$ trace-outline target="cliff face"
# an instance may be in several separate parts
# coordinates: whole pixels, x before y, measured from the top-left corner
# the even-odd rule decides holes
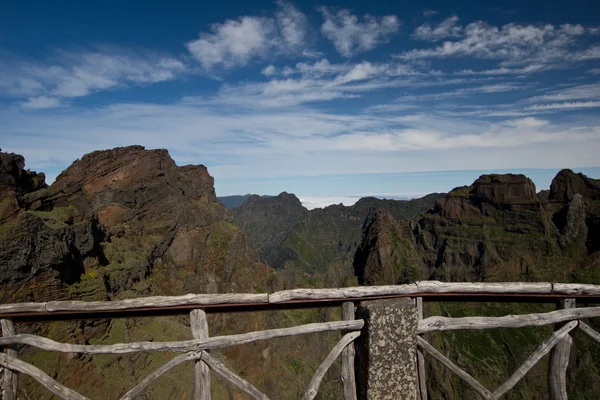
[[[398,200],[382,200],[371,197],[363,198],[352,206],[333,205],[320,209],[306,210],[294,195],[283,193],[278,196],[266,199],[252,195],[242,206],[233,209],[235,220],[248,234],[253,245],[258,249],[261,259],[277,269],[284,270],[284,274],[292,281],[300,285],[323,285],[336,286],[352,283],[352,261],[361,239],[363,230],[377,208],[386,209],[395,219],[407,219],[415,216],[431,207],[435,200],[444,197],[440,194],[432,194],[422,198],[408,201]]]
[[[22,157],[13,157],[13,163],[4,164],[3,182],[13,189],[2,196],[10,203],[4,218],[4,237],[1,255],[8,266],[0,271],[2,282],[22,282],[50,269],[57,270],[66,284],[78,283],[81,290],[102,298],[110,297],[128,291],[163,293],[238,291],[250,291],[259,284],[253,277],[264,275],[266,270],[258,261],[258,255],[249,245],[245,234],[232,224],[232,215],[216,199],[212,178],[204,166],[177,166],[165,150],[146,150],[139,145],[87,154],[60,174],[51,187],[31,184],[36,175],[22,170]],[[146,281],[149,277],[157,274],[162,277],[149,287]],[[82,280],[85,274],[96,278]],[[17,229],[8,229],[9,224]]]
[[[354,259],[354,267],[359,280],[365,284],[392,284],[423,279],[434,279],[446,281],[539,281],[600,283],[600,232],[598,228],[600,187],[597,180],[563,169],[554,180],[548,194],[536,195],[533,183],[523,175],[483,175],[470,186],[456,188],[441,199],[428,211],[412,221],[397,221],[383,210],[378,210],[367,226]],[[477,332],[465,331],[431,334],[428,339],[486,386],[492,388],[502,383],[551,332],[552,326],[543,328],[509,329]],[[600,364],[591,354],[597,351],[586,341],[576,336],[568,382],[570,397],[590,399],[597,397]],[[498,303],[481,303],[468,306],[446,302],[442,304],[427,303],[426,314],[454,316],[516,314],[549,311],[545,305],[506,305]],[[432,371],[429,391],[432,398],[476,398],[474,393],[433,362],[429,367]],[[546,370],[543,364],[528,375],[506,398],[547,398],[546,386],[537,384],[546,379]]]
[[[61,299],[106,300],[151,295],[179,295],[187,293],[246,292],[266,290],[273,276],[271,270],[259,260],[257,252],[250,246],[245,233],[232,223],[233,217],[216,199],[212,179],[204,165],[178,167],[165,150],[145,150],[141,145],[88,153],[61,173],[50,188],[44,184],[42,175],[25,170],[22,156],[0,153],[1,216],[0,231],[0,281],[3,302],[42,301]],[[60,381],[91,397],[101,389],[107,398],[117,398],[166,359],[164,355],[137,354],[112,360],[81,358],[26,350],[23,356]],[[58,341],[86,343],[111,343],[135,340],[179,340],[192,338],[185,318],[127,320],[70,322],[23,326],[18,329],[42,334]],[[248,331],[262,323],[256,316],[240,319],[231,314],[211,318],[211,328],[221,332]],[[166,398],[166,392],[177,398],[185,397],[192,382],[189,367],[186,374],[146,393],[147,398]],[[253,349],[224,350],[234,364],[256,356],[259,346]],[[22,386],[30,398],[51,398],[48,392],[23,377]],[[264,370],[258,368],[250,374],[265,374]],[[113,376],[107,384],[102,376]]]
[[[577,280],[581,273],[596,262],[600,238],[598,230],[598,198],[600,191],[597,180],[564,169],[554,179],[548,196],[541,199],[536,195],[534,184],[523,175],[483,175],[470,186],[456,188],[420,217],[412,221],[407,240],[414,242],[421,259],[418,276],[422,279],[434,279],[455,281],[472,280],[547,280],[564,281]],[[375,242],[365,234],[361,248],[366,246],[366,241]],[[370,267],[359,260],[356,264],[358,269]],[[383,284],[383,280],[371,282]]]

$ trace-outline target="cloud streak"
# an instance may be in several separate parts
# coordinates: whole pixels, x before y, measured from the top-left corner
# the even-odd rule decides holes
[[[59,52],[55,61],[50,63],[16,61],[12,63],[0,63],[0,90],[7,95],[28,97],[27,101],[20,104],[26,108],[51,108],[60,105],[62,100],[86,96],[99,91],[104,91],[168,81],[172,80],[187,71],[187,67],[179,60],[151,52],[133,52],[128,50],[112,48],[106,48],[99,51],[88,51],[80,53],[66,52]]]

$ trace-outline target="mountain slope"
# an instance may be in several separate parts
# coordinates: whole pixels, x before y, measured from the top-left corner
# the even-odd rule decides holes
[[[600,260],[598,226],[600,182],[564,169],[554,179],[549,193],[541,198],[536,193],[534,184],[523,175],[483,175],[470,186],[455,188],[423,215],[411,221],[397,221],[387,212],[379,210],[369,222],[354,260],[355,271],[361,283],[377,285],[399,283],[419,279],[434,279],[448,281],[535,281],[600,283]],[[444,332],[429,334],[427,339],[490,389],[504,382],[552,331],[552,326],[535,328]],[[579,335],[575,335],[568,381],[570,398],[594,399],[600,389],[600,352],[594,344]],[[426,304],[425,314],[458,317],[474,315],[500,315],[550,311],[553,305],[485,303],[466,304],[447,302]],[[429,364],[429,393],[432,398],[477,398],[475,393],[435,361]],[[547,365],[544,361],[530,372],[505,398],[512,399],[548,399],[546,383]]]
[[[177,166],[165,150],[146,150],[140,145],[90,153],[77,160],[48,187],[43,183],[43,176],[24,170],[24,162],[21,156],[2,154],[0,173],[2,222],[0,226],[0,272],[2,302],[41,301],[62,299],[107,300],[150,295],[174,295],[190,293],[243,292],[266,291],[277,277],[272,270],[259,261],[258,254],[249,244],[245,233],[232,223],[232,215],[216,200],[212,179],[204,166]],[[161,364],[172,358],[172,354],[144,354],[85,357],[35,351],[23,348],[21,356],[63,383],[95,399],[100,391],[106,399],[118,398]],[[275,398],[296,397],[307,383],[313,370],[327,350],[333,335],[321,335],[320,346],[307,356],[305,352],[313,338],[292,339],[216,351],[215,355],[224,359],[227,364]],[[105,344],[138,340],[183,340],[192,338],[186,317],[162,317],[20,325],[17,331],[37,333],[62,342]],[[303,312],[261,314],[226,314],[209,316],[210,334],[217,335],[283,326],[319,317],[320,311],[314,310],[308,316]],[[150,387],[144,395],[145,399],[189,398],[193,382],[191,365],[185,365],[170,373],[157,385]],[[26,377],[22,377],[20,387],[24,398],[49,399],[50,393]],[[239,395],[218,379],[214,384],[216,400]],[[304,372],[295,375],[287,357],[299,360]],[[334,378],[324,385],[324,391],[337,390]]]
[[[266,200],[253,195],[240,207],[233,209],[235,222],[246,231],[252,244],[259,252],[262,261],[279,270],[283,270],[292,282],[299,284],[335,286],[345,284],[354,275],[352,271],[352,261],[366,223],[376,208],[387,209],[396,219],[407,219],[415,216],[431,207],[436,199],[442,198],[442,194],[435,193],[416,200],[382,200],[372,197],[362,198],[352,206],[335,205],[311,210],[305,209],[295,195],[284,193]],[[321,278],[313,279],[320,274]]]

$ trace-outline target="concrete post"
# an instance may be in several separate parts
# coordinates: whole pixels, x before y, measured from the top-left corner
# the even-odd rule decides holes
[[[357,309],[357,319],[364,319],[365,325],[357,345],[357,355],[355,361],[358,395],[358,400],[417,400],[417,375],[416,345],[418,317],[417,308],[409,298],[363,301]]]

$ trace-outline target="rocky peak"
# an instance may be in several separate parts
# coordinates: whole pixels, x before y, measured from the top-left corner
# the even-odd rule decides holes
[[[550,188],[549,199],[550,202],[569,203],[577,193],[581,194],[584,199],[595,200],[600,200],[600,180],[590,178],[581,173],[576,174],[571,169],[562,169],[552,181]]]
[[[284,191],[278,195],[273,197],[263,197],[253,194],[240,206],[234,209],[234,214],[238,215],[252,213],[256,212],[261,213],[272,213],[297,214],[306,211],[306,209],[296,195],[292,193],[288,193]]]
[[[25,169],[25,160],[23,156],[12,153],[0,152],[0,223],[14,217],[23,205],[23,196],[27,194],[47,187],[44,174]]]
[[[507,210],[513,210],[526,209],[535,210],[539,209],[539,201],[534,183],[524,175],[516,174],[491,174],[481,176],[470,185],[455,188],[443,199],[437,200],[434,206],[429,212],[446,218],[457,219],[464,217],[471,218],[481,217],[484,213],[482,204],[490,204],[494,209]]]
[[[370,217],[360,245],[357,250],[354,259],[354,269],[360,283],[365,285],[406,283],[419,279],[418,264],[419,266],[418,256],[415,249],[413,235],[409,223],[405,221],[396,221],[390,213],[382,209],[377,209]]]
[[[477,199],[499,206],[499,208],[523,205],[526,206],[533,206],[537,204],[538,200],[534,183],[528,178],[521,174],[491,174],[480,176],[472,185],[470,192],[471,196]]]

